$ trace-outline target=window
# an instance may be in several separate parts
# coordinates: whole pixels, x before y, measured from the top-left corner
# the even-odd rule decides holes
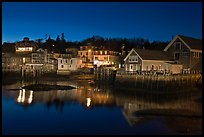
[[[199,58],[199,52],[193,52],[193,57],[198,58]]]
[[[177,50],[181,50],[181,42],[176,42],[175,45],[175,49]]]
[[[72,65],[72,61],[71,59],[71,63]]]
[[[95,60],[98,60],[98,57],[95,57]]]
[[[130,56],[129,58],[129,62],[138,62],[138,56]]]
[[[107,60],[107,57],[104,57],[104,60]]]
[[[135,61],[138,62],[138,56],[135,56]]]
[[[179,60],[180,56],[180,53],[175,53],[174,55],[174,59],[177,60]]]
[[[86,55],[88,55],[88,52],[86,52]]]
[[[61,68],[63,68],[63,65],[61,65]]]
[[[189,53],[188,50],[183,50],[182,55],[182,56],[187,57],[188,57]]]
[[[159,70],[161,70],[161,65],[159,65]]]
[[[82,56],[82,51],[81,54]]]
[[[61,63],[62,65],[62,61],[61,59]]]
[[[66,58],[66,62],[67,64],[67,60]]]
[[[151,68],[151,70],[154,70],[154,65],[152,65]]]

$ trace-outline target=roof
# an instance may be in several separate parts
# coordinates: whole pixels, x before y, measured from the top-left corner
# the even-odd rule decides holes
[[[190,37],[179,35],[178,35],[185,43],[189,45],[191,49],[203,50],[202,49],[202,40],[200,39]]]
[[[189,49],[190,50],[202,50],[202,40],[200,39],[189,37],[181,35],[177,35],[172,39],[174,40],[170,40],[172,41],[165,47],[164,51],[167,51],[170,46],[172,46],[173,43],[178,39],[180,39]]]
[[[144,60],[156,60],[169,61],[172,59],[168,56],[167,55],[164,51],[157,50],[153,50],[141,49],[135,49],[135,50],[140,57]]]
[[[171,61],[172,59],[168,56],[167,56],[166,52],[158,50],[154,50],[140,49],[132,49],[129,53],[124,60],[126,60],[130,55],[133,51],[137,53],[142,60],[150,60],[165,61]]]

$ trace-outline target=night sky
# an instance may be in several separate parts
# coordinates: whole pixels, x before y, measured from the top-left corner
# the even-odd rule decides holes
[[[92,37],[94,35],[98,35],[107,38],[125,38],[143,38],[151,40],[149,41],[157,40],[166,41],[171,39],[172,35],[180,34],[197,38],[202,38],[202,2],[176,2],[172,3],[166,2],[143,2],[145,3],[137,2],[132,3],[130,2],[94,2],[69,2],[65,3],[59,2],[49,2],[41,3],[29,2],[25,3],[21,2],[2,2],[2,42],[13,42],[21,40],[26,36],[33,40],[40,38],[45,38],[45,34],[51,35],[51,38],[56,39],[57,35],[61,35],[64,31],[66,41],[80,41],[88,37]]]

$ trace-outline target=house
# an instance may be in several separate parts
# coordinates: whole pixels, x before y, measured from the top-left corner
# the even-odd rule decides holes
[[[67,68],[71,71],[74,71],[82,67],[82,59],[80,58],[71,58],[69,61],[69,68]]]
[[[51,58],[52,56],[52,54],[47,52],[47,49],[43,50],[44,49],[40,48],[38,49],[34,52],[31,53],[31,61],[24,64],[23,69],[26,70],[24,71],[28,73],[39,72],[47,73],[50,72],[56,72],[57,70],[57,60],[53,58]]]
[[[64,56],[62,56],[58,58],[58,62],[57,73],[60,74],[69,74],[70,70],[69,72],[69,63],[70,57],[66,56],[68,57]]]
[[[82,67],[82,59],[80,58],[73,58],[65,57],[61,57],[59,58],[58,59],[58,64],[57,73],[60,74],[68,74],[72,71],[74,71]]]
[[[66,53],[73,55],[71,56],[73,57],[77,57],[78,52],[78,48],[74,47],[68,47],[70,48],[66,48]]]
[[[31,60],[30,54],[25,54],[21,55],[23,54],[7,53],[2,53],[2,72],[21,72],[21,70],[23,65],[30,62]]]
[[[114,51],[106,50],[96,50],[94,54],[94,65],[98,65],[96,66],[99,67],[103,65],[115,66],[115,67],[119,68],[119,53]]]
[[[97,48],[93,46],[89,44],[90,45],[84,46],[80,46],[80,50],[78,52],[78,57],[82,58],[82,67],[91,68],[93,68],[94,56],[94,52],[96,49]]]
[[[189,72],[191,71],[200,73],[201,71],[202,73],[202,41],[203,40],[190,37],[180,35],[176,35],[171,41],[165,48],[164,51],[172,58],[178,63],[183,65],[183,71],[185,72]]]
[[[138,49],[134,49],[134,47],[125,58],[124,60],[125,64],[125,71],[128,72],[150,72],[148,71],[160,72],[179,73],[181,73],[182,67],[183,66],[179,64],[175,64],[175,61],[170,57],[163,51],[155,50]],[[177,69],[174,68],[176,67]],[[173,68],[175,69],[172,69]],[[174,71],[175,70],[177,71]]]
[[[22,41],[18,42],[15,43],[15,52],[18,53],[30,53],[35,51],[38,46],[37,43],[33,42],[35,41],[30,41],[28,37],[24,37],[24,39]]]

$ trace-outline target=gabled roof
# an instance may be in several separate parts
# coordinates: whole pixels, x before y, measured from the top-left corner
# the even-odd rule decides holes
[[[141,49],[135,49],[135,50],[140,57],[144,60],[156,60],[169,61],[172,59],[168,56],[167,55],[164,51],[157,50],[153,50]]]
[[[200,39],[198,39],[190,37],[179,35],[178,35],[182,40],[183,38],[183,40],[187,45],[188,43],[188,46],[192,49],[202,50],[202,40]]]
[[[180,39],[189,49],[190,50],[202,50],[202,41],[203,40],[194,38],[181,35],[176,35],[170,43],[165,47],[164,51],[167,51],[169,47],[173,44],[174,41],[176,41],[176,39]]]
[[[130,55],[133,51],[143,60],[150,60],[165,61],[171,61],[172,59],[168,56],[167,55],[164,51],[156,50],[139,49],[132,49],[129,53],[124,60],[125,61]]]

